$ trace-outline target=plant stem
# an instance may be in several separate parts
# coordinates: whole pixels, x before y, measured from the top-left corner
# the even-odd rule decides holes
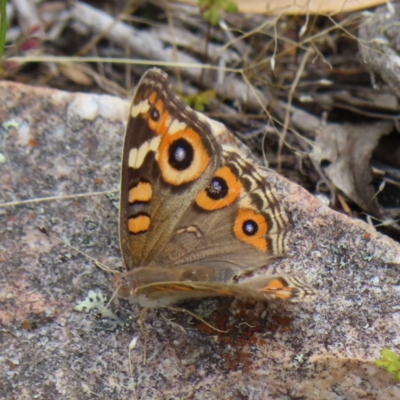
[[[4,52],[5,45],[6,39],[7,24],[6,5],[6,0],[0,0],[0,57],[2,57]]]

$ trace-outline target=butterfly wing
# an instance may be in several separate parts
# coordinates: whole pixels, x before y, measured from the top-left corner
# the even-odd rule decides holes
[[[185,298],[198,298],[210,296],[238,296],[262,299],[277,298],[289,300],[310,299],[315,292],[294,278],[277,276],[246,278],[251,273],[269,263],[272,258],[282,256],[286,250],[290,229],[290,222],[274,189],[268,182],[266,170],[259,167],[232,148],[219,146],[214,139],[212,121],[185,106],[170,88],[167,76],[159,70],[154,69],[147,72],[140,82],[132,103],[124,147],[122,168],[120,226],[121,247],[128,272],[124,275],[134,296],[145,306],[164,306]]]
[[[262,300],[275,298],[294,301],[309,301],[315,297],[315,291],[296,278],[285,276],[263,276],[245,277],[253,272],[265,266],[275,257],[282,256],[286,249],[291,227],[289,219],[276,192],[266,179],[266,171],[241,155],[233,149],[224,148],[222,152],[222,166],[217,169],[208,186],[201,191],[179,220],[169,241],[163,249],[156,250],[153,256],[153,265],[133,270],[127,273],[128,286],[135,289],[134,294],[142,305],[157,307],[166,306],[187,298],[201,298],[211,296],[237,296]]]
[[[302,301],[306,302],[314,300],[316,296],[315,290],[306,285],[296,278],[287,276],[266,276],[249,279],[239,284],[222,284],[210,282],[190,282],[180,280],[154,283],[141,287],[136,290],[135,295],[138,300],[143,306],[154,307],[165,307],[174,304],[179,301],[187,299],[200,299],[208,297],[239,297],[247,299],[266,300],[276,299],[294,302]]]
[[[286,250],[291,228],[289,219],[283,208],[281,200],[272,186],[267,180],[267,172],[233,149],[225,147],[222,152],[221,166],[217,170],[207,186],[198,194],[177,223],[174,234],[164,248],[154,253],[153,258],[156,265],[164,265],[179,267],[199,265],[231,270],[231,278],[253,271],[265,265],[274,257],[282,256]],[[223,273],[220,277],[222,282],[227,282],[227,274]]]
[[[203,187],[207,186],[219,162],[220,156],[220,149],[211,133],[210,125],[199,118],[198,114],[185,105],[172,91],[166,74],[157,69],[151,69],[144,74],[138,86],[131,105],[126,132],[122,159],[120,205],[120,242],[125,264],[128,270],[151,264],[155,252],[165,247],[174,231],[177,223]]]

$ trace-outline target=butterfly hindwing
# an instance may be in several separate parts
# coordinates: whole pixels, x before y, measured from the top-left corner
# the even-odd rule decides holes
[[[286,252],[290,229],[289,218],[283,209],[281,201],[273,187],[266,181],[265,172],[261,167],[255,167],[253,163],[232,149],[224,148],[222,152],[222,162],[209,183],[198,195],[177,224],[175,234],[162,252],[156,253],[154,257],[157,261],[175,266],[191,264],[195,265],[230,266],[235,267],[238,271],[253,270],[266,265],[269,259],[278,256],[282,256]]]

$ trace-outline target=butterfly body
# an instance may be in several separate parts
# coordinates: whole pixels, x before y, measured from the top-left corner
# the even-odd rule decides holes
[[[285,254],[290,232],[290,221],[275,190],[266,180],[267,171],[256,166],[233,148],[218,144],[213,134],[222,125],[187,107],[170,88],[167,75],[157,69],[151,69],[144,74],[138,86],[131,105],[125,139],[122,162],[120,212],[120,242],[125,265],[128,271],[123,276],[129,287],[129,294],[145,307],[166,307],[184,299],[195,299],[213,296],[234,296],[259,299],[280,298],[286,300],[308,300],[314,296],[314,291],[295,278],[279,276],[249,276],[268,264],[272,259]]]

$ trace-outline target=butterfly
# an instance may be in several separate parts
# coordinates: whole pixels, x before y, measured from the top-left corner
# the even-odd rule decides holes
[[[297,278],[289,276],[272,276],[259,273],[273,259],[284,254],[287,248],[291,229],[290,220],[276,191],[267,180],[268,171],[246,158],[233,147],[219,144],[214,135],[223,125],[188,107],[173,91],[166,74],[158,69],[154,68],[145,72],[138,85],[130,108],[124,143],[121,172],[119,231],[122,255],[127,272],[122,274],[124,285],[120,292],[136,301],[144,308],[169,307],[182,300],[219,296],[229,296],[261,300],[278,299],[290,301],[308,301],[315,297],[316,292]]]

